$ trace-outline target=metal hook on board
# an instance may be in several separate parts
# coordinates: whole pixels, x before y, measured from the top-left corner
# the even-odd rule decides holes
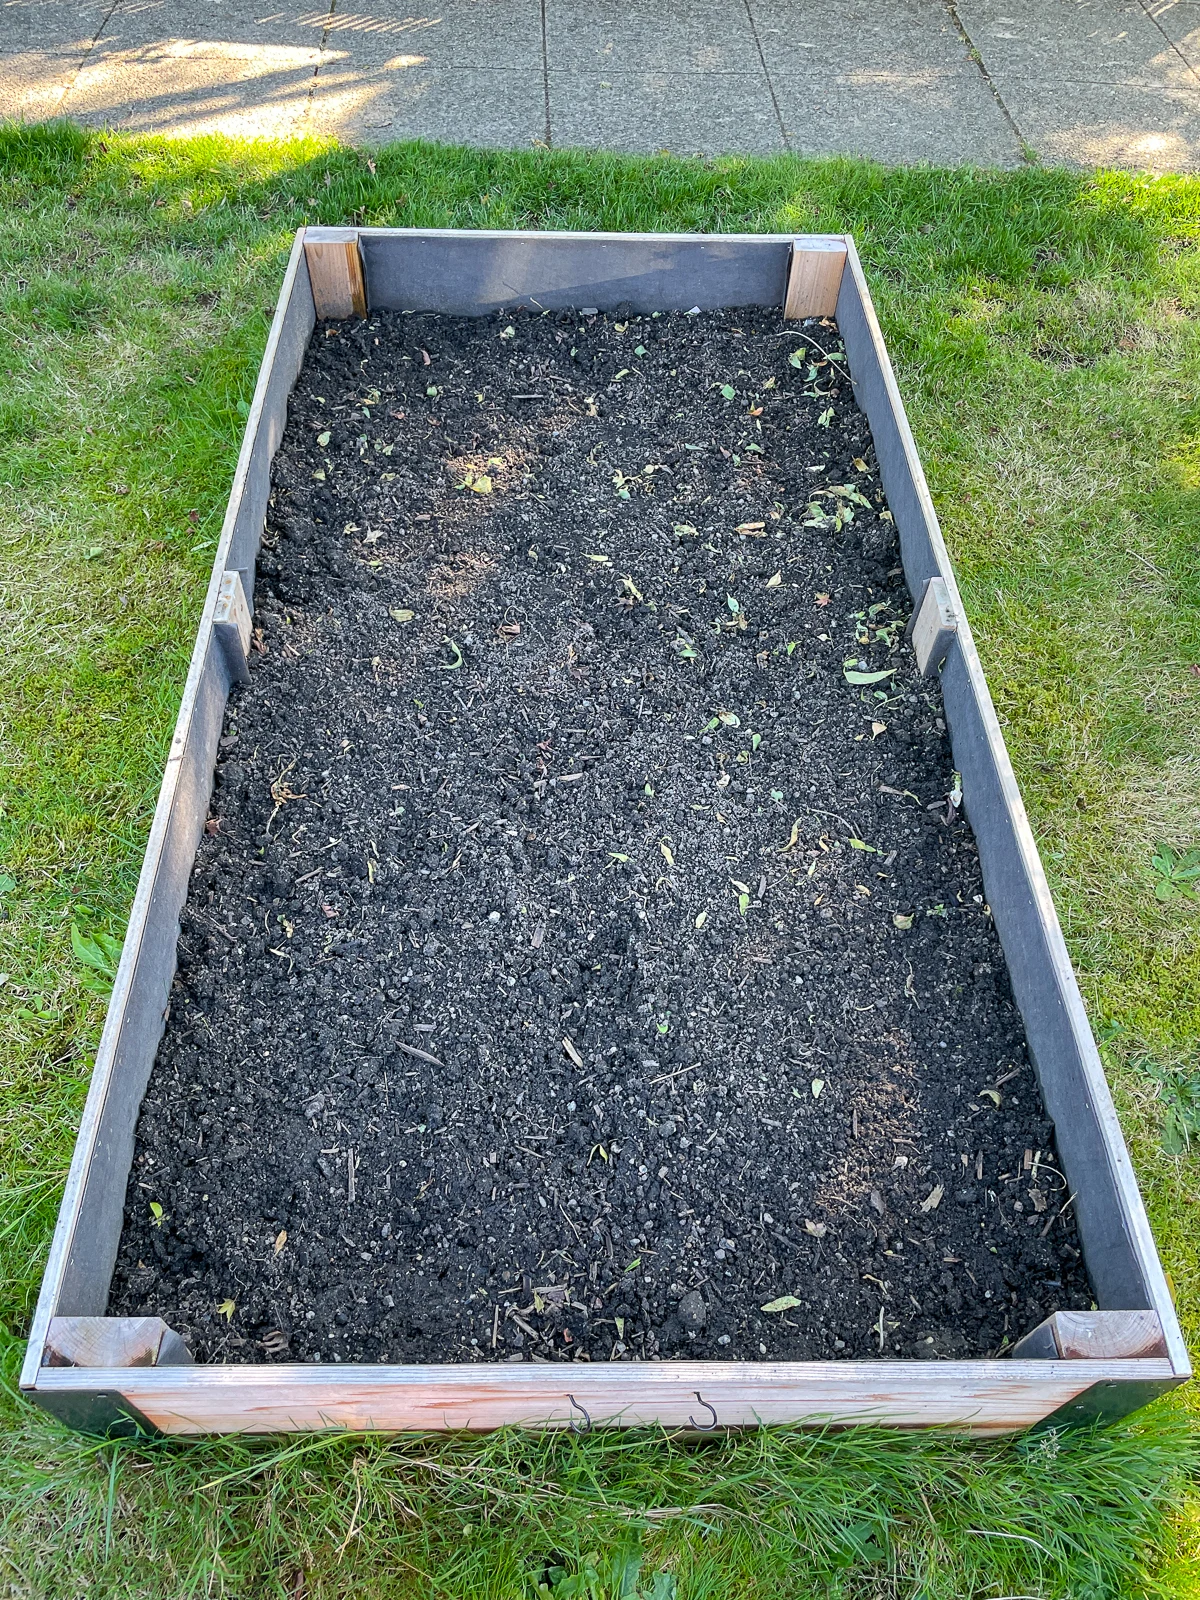
[[[573,1395],[568,1393],[567,1397],[572,1407],[581,1414],[584,1419],[582,1424],[576,1423],[573,1419],[568,1422],[572,1431],[578,1433],[587,1433],[592,1430],[593,1424],[589,1414],[575,1399]]]
[[[711,1431],[717,1427],[718,1420],[716,1411],[709,1402],[704,1401],[700,1391],[694,1391],[696,1398],[704,1408],[712,1414],[712,1421],[707,1423],[697,1423],[695,1419],[689,1415],[689,1423],[699,1431]]]

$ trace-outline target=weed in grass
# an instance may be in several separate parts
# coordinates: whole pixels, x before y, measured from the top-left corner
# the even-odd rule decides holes
[[[1134,1060],[1186,1061],[1200,1032],[1200,898],[1149,893],[1146,868],[1160,841],[1200,839],[1200,569],[1194,533],[1200,514],[1200,180],[1054,171],[888,170],[850,160],[628,158],[571,151],[477,151],[408,144],[365,154],[312,140],[280,145],[99,135],[60,125],[0,129],[0,599],[7,647],[0,716],[0,1317],[18,1335],[27,1325],[101,1022],[104,974],[73,949],[71,923],[94,941],[126,920],[249,399],[292,231],[301,223],[855,233],[864,259],[1089,1009],[1120,1024],[1105,1054],[1185,1324],[1194,1335],[1200,1306],[1200,1160],[1163,1150],[1161,1086]],[[1200,1586],[1200,1501],[1185,1488],[1196,1461],[1186,1402],[1170,1402],[1097,1438],[972,1446],[924,1436],[759,1434],[700,1447],[643,1437],[454,1439],[100,1446],[66,1434],[19,1403],[9,1388],[0,1479],[0,1543],[7,1587],[23,1596],[531,1596],[539,1583],[602,1592],[625,1580],[635,1532],[642,1592],[667,1573],[680,1599],[798,1593],[868,1599],[1193,1595]]]
[[[1182,895],[1200,896],[1200,846],[1181,851],[1161,843],[1152,859],[1152,866],[1155,876],[1154,893],[1159,902],[1168,902]]]
[[[1156,1085],[1161,1118],[1161,1143],[1164,1153],[1173,1156],[1181,1156],[1190,1149],[1193,1137],[1200,1136],[1200,1064],[1188,1061],[1168,1069],[1149,1057],[1136,1057],[1131,1064]]]
[[[93,934],[82,933],[74,921],[69,925],[72,949],[77,959],[87,969],[80,976],[80,982],[106,999],[111,992],[122,951],[122,942],[100,930]]]

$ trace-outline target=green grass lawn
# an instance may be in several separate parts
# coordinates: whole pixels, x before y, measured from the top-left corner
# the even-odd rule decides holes
[[[63,127],[0,130],[0,992],[0,1316],[5,1348],[0,1513],[2,1593],[25,1597],[572,1596],[841,1596],[849,1600],[1194,1595],[1200,1582],[1200,1436],[1186,1395],[1098,1436],[980,1446],[922,1436],[766,1434],[697,1446],[639,1436],[111,1445],[69,1436],[18,1400],[15,1376],[101,1024],[103,1004],[73,952],[70,928],[120,937],[134,887],[249,399],[293,229],[304,222],[514,227],[854,232],[861,250],[1004,727],[1193,1349],[1200,1334],[1200,1151],[1200,900],[1168,879],[1159,848],[1200,845],[1200,180],[1057,172],[888,171],[857,161],[631,159],[567,152],[489,153],[401,144],[368,155],[318,143],[259,145],[89,135]]]

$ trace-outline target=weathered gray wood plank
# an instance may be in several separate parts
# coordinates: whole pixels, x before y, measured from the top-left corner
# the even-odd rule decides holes
[[[955,761],[962,776],[964,803],[978,843],[985,885],[1048,1113],[1055,1123],[1058,1149],[1071,1190],[1092,1287],[1102,1308],[1156,1310],[1175,1370],[1190,1374],[1189,1359],[1053,903],[956,584],[935,511],[854,246],[851,241],[837,312],[858,402],[868,417],[885,492],[900,535],[902,561],[911,594],[921,597],[928,579],[942,578],[957,626],[940,680]]]
[[[608,312],[623,304],[640,313],[726,306],[779,305],[783,300],[792,241],[790,237],[576,233],[499,233],[483,230],[361,230],[359,235],[369,309],[424,310],[474,316],[521,304],[543,309],[594,307]]]
[[[179,919],[210,792],[218,737],[231,680],[229,665],[213,627],[223,577],[241,543],[251,583],[269,484],[270,458],[283,431],[287,397],[314,322],[300,235],[296,236],[249,415],[230,502],[216,554],[145,855],[29,1339],[21,1385],[35,1384],[51,1318],[58,1316],[98,1316],[104,1314],[122,1224],[124,1200],[138,1112],[162,1031],[175,966]],[[295,365],[289,379],[278,369],[280,349]]]
[[[316,319],[302,239],[299,235],[291,256],[251,406],[218,552],[225,546],[224,567],[239,573],[248,605],[253,610],[255,568],[270,492],[271,465],[286,426],[288,399],[302,365]]]

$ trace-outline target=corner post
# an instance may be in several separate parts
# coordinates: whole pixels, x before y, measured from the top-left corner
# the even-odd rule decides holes
[[[358,230],[353,228],[307,227],[304,234],[304,247],[317,320],[336,320],[368,314]]]

